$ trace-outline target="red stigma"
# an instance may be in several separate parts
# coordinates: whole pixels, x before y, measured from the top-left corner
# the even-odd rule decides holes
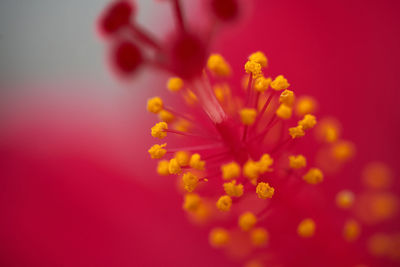
[[[219,19],[227,21],[235,19],[238,15],[239,11],[238,9],[238,5],[236,0],[212,0],[211,5],[212,10],[213,12]]]
[[[106,35],[110,35],[115,33],[123,27],[128,25],[135,10],[135,7],[133,3],[129,1],[116,1],[110,5],[102,16],[99,21],[99,25],[100,31]]]
[[[129,75],[134,73],[143,61],[142,55],[138,47],[133,43],[129,41],[121,41],[114,46],[112,52],[112,63],[115,68],[117,72],[123,75]]]

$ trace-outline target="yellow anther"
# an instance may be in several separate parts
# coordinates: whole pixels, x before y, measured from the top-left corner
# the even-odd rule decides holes
[[[183,167],[188,166],[189,164],[190,158],[190,154],[188,152],[184,151],[179,151],[175,153],[175,158],[180,166]]]
[[[287,89],[290,85],[287,80],[283,75],[279,75],[273,80],[271,84],[271,88],[277,91],[279,91]]]
[[[297,101],[295,111],[296,115],[300,117],[305,115],[306,114],[310,114],[315,112],[316,111],[317,103],[315,99],[309,96],[301,96],[303,97],[299,97]]]
[[[174,125],[173,124],[174,129],[182,132],[187,132],[192,126],[191,122],[188,121],[183,119],[178,120]]]
[[[339,161],[343,162],[347,161],[353,157],[355,153],[355,147],[353,143],[348,141],[342,141],[344,140],[337,142],[332,146],[332,156]]]
[[[164,176],[166,176],[170,174],[169,171],[169,161],[167,160],[162,160],[158,162],[157,171],[158,174]]]
[[[354,201],[354,195],[351,191],[347,190],[343,190],[339,192],[338,192],[336,196],[336,203],[339,208],[346,209],[350,208],[353,205]]]
[[[258,184],[256,188],[256,192],[259,198],[263,199],[272,198],[273,194],[274,196],[274,190],[276,190],[267,183],[261,182]]]
[[[192,106],[196,104],[198,100],[196,95],[193,91],[188,89],[185,93],[184,95],[183,93],[183,97],[185,101],[188,105]]]
[[[262,76],[260,77],[258,77],[254,82],[254,90],[261,93],[265,92],[268,88],[272,81],[272,79],[270,78],[266,78]]]
[[[283,104],[281,104],[276,111],[276,115],[282,119],[290,119],[292,115],[292,108]]]
[[[252,229],[257,222],[257,217],[251,212],[245,212],[239,216],[238,224],[240,228],[244,231],[248,231]]]
[[[176,92],[182,89],[184,84],[182,79],[177,77],[172,77],[168,80],[167,85],[167,89],[172,92]]]
[[[157,114],[158,113],[163,109],[163,102],[161,98],[159,97],[153,97],[147,101],[147,109],[149,112]]]
[[[232,204],[232,200],[230,196],[226,195],[224,195],[219,198],[216,204],[217,208],[221,211],[225,211],[225,212],[230,210]]]
[[[170,159],[169,162],[168,169],[170,174],[177,174],[181,173],[181,165],[180,167],[178,161],[174,158],[172,159]]]
[[[306,166],[306,159],[303,155],[299,155],[295,156],[296,155],[292,155],[290,156],[289,157],[289,164],[290,168],[294,169],[298,169],[303,168]]]
[[[162,139],[166,137],[167,136],[167,132],[165,130],[169,129],[167,123],[163,122],[160,122],[156,124],[151,128],[151,135],[156,138]]]
[[[297,231],[298,235],[304,238],[308,238],[313,236],[315,232],[315,223],[312,219],[308,218],[303,220],[302,220],[298,226]]]
[[[367,186],[371,188],[382,189],[388,188],[392,183],[393,177],[391,169],[385,164],[381,162],[372,162],[367,165],[364,169],[362,173],[362,177],[363,183]]]
[[[229,232],[223,228],[214,228],[210,231],[209,238],[209,242],[212,247],[218,248],[223,247],[228,244],[229,240]]]
[[[306,134],[305,133],[302,126],[301,125],[297,125],[299,126],[289,128],[289,133],[293,139],[297,138],[302,137]]]
[[[243,169],[243,175],[251,180],[257,179],[259,175],[259,172],[260,168],[258,163],[251,160],[249,160],[244,164]]]
[[[235,162],[231,162],[226,164],[221,165],[222,177],[225,180],[230,180],[236,178],[237,178],[241,175],[240,174],[241,169],[239,164]]]
[[[359,237],[361,230],[361,228],[358,222],[352,219],[347,221],[346,222],[343,229],[343,236],[345,239],[346,240],[350,242],[354,241]]]
[[[316,118],[315,116],[310,114],[306,114],[303,119],[298,122],[298,125],[301,125],[303,128],[303,130],[307,130],[313,128],[316,124],[317,123]]]
[[[164,122],[169,123],[173,121],[175,117],[171,112],[165,110],[161,110],[158,114],[159,119]]]
[[[223,101],[224,103],[225,97],[225,93],[222,87],[220,86],[214,86],[214,93],[218,101],[222,103]]]
[[[323,119],[318,123],[316,131],[317,137],[321,140],[325,142],[331,143],[337,141],[337,140],[340,136],[341,128],[340,124],[337,120],[330,118],[326,119]]]
[[[166,147],[167,143],[159,145],[157,144],[153,145],[148,151],[152,159],[159,159],[163,157],[166,154],[167,150],[163,148]]]
[[[192,212],[196,211],[199,207],[201,203],[201,199],[200,196],[194,193],[188,193],[190,194],[186,194],[184,198],[183,209],[187,211]]]
[[[230,182],[228,182],[223,184],[224,190],[227,195],[233,197],[239,197],[243,195],[243,185],[241,184],[237,184],[236,186],[236,181],[234,180]]]
[[[308,172],[303,176],[303,178],[307,183],[312,184],[317,184],[323,181],[324,176],[321,170],[317,168],[310,168]]]
[[[199,178],[190,172],[187,172],[183,174],[182,179],[185,190],[189,191],[187,192],[191,192],[197,187],[199,180]]]
[[[268,154],[264,153],[266,154],[263,154],[258,162],[257,161],[258,169],[259,173],[263,174],[264,173],[273,170],[269,167],[271,167],[274,161],[272,157]]]
[[[280,103],[285,105],[289,107],[293,107],[294,102],[295,98],[294,92],[290,90],[286,89],[281,94],[279,100]]]
[[[257,247],[262,247],[266,245],[268,241],[269,234],[268,233],[265,229],[261,227],[256,227],[258,228],[254,228],[250,233],[250,236],[252,244]]]
[[[241,122],[245,125],[252,125],[255,121],[256,115],[257,117],[257,112],[255,109],[251,108],[244,108],[239,111],[239,113],[241,118]]]
[[[261,65],[258,63],[254,61],[248,60],[245,65],[245,69],[246,73],[251,74],[254,79],[258,78],[261,74]]]
[[[231,70],[230,66],[223,57],[219,54],[211,54],[209,58],[208,57],[207,67],[212,74],[216,76],[222,77],[226,77],[230,75],[231,74]]]
[[[256,52],[251,54],[248,59],[251,61],[257,62],[259,64],[263,67],[267,67],[268,63],[268,60],[264,53],[260,51],[258,51]]]
[[[205,161],[201,160],[201,158],[200,154],[196,153],[191,156],[189,164],[190,166],[191,167],[198,170],[204,170],[205,165]]]

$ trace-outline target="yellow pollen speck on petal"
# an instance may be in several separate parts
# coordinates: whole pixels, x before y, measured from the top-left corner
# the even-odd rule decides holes
[[[159,97],[155,97],[150,99],[147,101],[147,111],[157,114],[158,113],[163,109],[163,102],[161,98]]]
[[[223,57],[219,54],[211,54],[207,62],[207,67],[212,74],[219,77],[225,77],[230,76],[231,72],[231,68],[230,66]]]
[[[257,222],[257,218],[253,213],[248,211],[244,213],[239,216],[239,227],[244,231],[248,231],[252,229]]]
[[[258,172],[262,174],[266,173],[264,172],[272,171],[272,169],[270,168],[274,162],[273,158],[269,155],[270,154],[265,153],[261,156],[260,160],[257,162],[258,168]]]
[[[196,153],[192,155],[189,162],[190,167],[191,167],[198,170],[204,170],[206,161],[201,160],[201,158],[200,154]]]
[[[264,53],[260,51],[258,51],[256,52],[251,54],[248,59],[251,61],[257,62],[257,63],[261,65],[261,67],[267,67],[268,63],[268,60]]]
[[[259,198],[263,199],[272,198],[272,197],[274,194],[275,189],[268,184],[269,183],[259,182],[256,188],[256,192]]]
[[[302,137],[306,134],[305,133],[303,129],[303,126],[299,125],[298,126],[289,128],[289,133],[293,139],[297,138]]]
[[[297,231],[297,232],[299,236],[304,238],[308,238],[313,236],[315,232],[315,222],[311,219],[307,218],[307,219],[302,220],[298,226]]]
[[[169,169],[169,161],[167,160],[162,160],[158,162],[157,168],[157,172],[159,175],[166,176],[170,174]]]
[[[290,85],[287,80],[283,75],[279,75],[273,80],[271,84],[271,88],[277,91],[279,91],[287,89]]]
[[[187,192],[191,192],[197,187],[199,180],[199,178],[195,175],[190,172],[187,172],[183,174],[182,179],[185,190],[189,191]]]
[[[188,152],[184,151],[179,151],[175,153],[175,158],[180,166],[183,167],[185,167],[189,165],[190,158],[190,154]]]
[[[167,130],[168,128],[168,124],[164,122],[160,122],[156,124],[151,128],[151,135],[156,138],[162,139],[166,137],[167,136],[167,132],[163,130]]]
[[[179,174],[181,172],[181,168],[176,159],[175,158],[171,158],[173,159],[170,159],[169,164],[169,173],[172,174]]]
[[[224,190],[227,195],[231,197],[239,197],[243,195],[243,185],[241,184],[237,184],[236,186],[236,181],[234,180],[230,182],[228,182],[223,184]]]
[[[175,118],[175,116],[170,112],[165,110],[161,110],[158,114],[158,116],[160,120],[165,122],[168,123],[172,122]]]
[[[281,94],[279,98],[279,102],[289,107],[293,107],[294,102],[295,100],[295,96],[293,91],[286,89]]]
[[[251,74],[254,79],[259,77],[261,74],[261,68],[262,68],[261,64],[258,63],[254,61],[248,60],[250,61],[247,61],[244,68],[245,68],[246,73]]]
[[[313,128],[316,124],[317,123],[316,118],[315,116],[310,114],[306,114],[303,119],[298,122],[299,123],[297,124],[302,126],[304,130],[307,130]]]
[[[343,190],[339,192],[338,192],[336,196],[336,203],[339,208],[346,209],[350,208],[353,205],[354,201],[354,193],[348,190]]]
[[[239,111],[239,113],[241,118],[241,122],[245,125],[252,125],[255,121],[257,115],[257,111],[255,109],[251,108],[244,108]]]
[[[167,150],[163,148],[166,147],[167,143],[159,145],[157,144],[153,145],[148,151],[152,159],[159,159],[163,157],[166,154]]]
[[[382,189],[388,188],[392,183],[393,177],[391,169],[385,164],[381,162],[372,162],[367,165],[364,169],[362,173],[362,180],[364,184],[365,185],[371,188]]]
[[[182,79],[177,77],[173,77],[169,79],[167,83],[167,89],[172,92],[176,92],[181,90],[183,88],[184,84]]]
[[[324,176],[321,170],[317,168],[311,168],[303,177],[303,178],[307,183],[312,184],[317,184],[323,181]]]
[[[315,99],[309,96],[301,96],[303,97],[299,97],[296,104],[295,111],[296,115],[300,117],[305,115],[306,114],[314,113],[316,111],[317,103]]]
[[[262,76],[260,77],[258,77],[254,82],[254,90],[261,93],[265,92],[268,88],[272,81],[272,79],[270,78],[266,78]]]
[[[286,120],[291,118],[292,114],[292,108],[283,104],[281,104],[276,111],[276,115],[280,118]]]
[[[338,142],[337,142],[332,145],[332,156],[337,160],[343,162],[347,161],[353,157],[355,153],[355,147],[353,143],[349,141],[345,141],[343,140]]]
[[[253,245],[257,247],[261,247],[265,246],[268,242],[269,235],[267,231],[263,228],[262,227],[258,227],[251,230],[250,235],[251,241]]]
[[[218,210],[226,212],[230,210],[232,204],[232,200],[230,196],[226,195],[224,195],[219,198],[216,204]]]
[[[243,175],[251,180],[256,179],[258,178],[259,174],[259,164],[256,164],[258,163],[251,160],[249,160],[244,164],[243,169]]]
[[[210,231],[209,236],[209,242],[212,247],[216,248],[220,248],[225,246],[228,244],[230,237],[229,232],[223,228],[214,228]]]
[[[201,203],[201,199],[199,195],[192,193],[188,193],[190,194],[186,194],[184,198],[183,209],[187,211],[192,212],[196,211],[199,207]]]
[[[225,180],[230,180],[236,178],[238,178],[240,175],[241,169],[239,164],[235,162],[231,162],[226,164],[221,165],[222,178]]]
[[[289,156],[289,164],[290,168],[294,169],[298,169],[303,168],[306,166],[306,158],[302,155],[293,155]]]
[[[361,228],[358,222],[354,220],[347,220],[345,224],[343,230],[343,235],[344,239],[350,242],[355,241],[359,236],[361,232]]]

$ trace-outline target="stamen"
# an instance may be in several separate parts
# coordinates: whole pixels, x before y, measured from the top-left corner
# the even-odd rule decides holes
[[[276,93],[276,91],[271,91],[271,92],[267,100],[259,113],[253,126],[253,129],[257,129],[256,128],[258,124],[265,112],[269,105],[272,100],[272,99]]]
[[[207,139],[216,140],[220,140],[216,137],[212,136],[208,136],[197,134],[184,132],[176,130],[170,129],[165,129],[162,131],[172,133],[189,137],[194,137]]]
[[[210,144],[206,145],[198,146],[185,147],[172,149],[168,149],[167,153],[174,153],[180,151],[192,151],[190,152],[197,151],[208,150],[217,149],[223,147],[223,144],[221,143],[213,143],[215,144]]]

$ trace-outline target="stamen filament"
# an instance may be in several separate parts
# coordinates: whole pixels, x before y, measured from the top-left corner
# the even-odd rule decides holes
[[[202,135],[190,133],[180,131],[171,129],[164,129],[163,131],[176,134],[185,136],[190,137],[196,137],[205,139],[218,140],[220,140],[215,137]]]

